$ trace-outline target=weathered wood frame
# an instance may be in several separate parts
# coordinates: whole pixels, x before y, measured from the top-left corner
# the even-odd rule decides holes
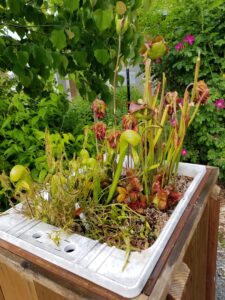
[[[219,207],[215,185],[218,175],[218,169],[209,167],[197,190],[196,191],[163,252],[142,293],[136,300],[157,299],[184,299],[199,300],[204,299],[211,300],[215,299],[215,284],[216,256],[218,233]],[[44,260],[5,241],[0,239],[0,300],[39,300],[102,299],[126,299],[110,291],[88,281]]]

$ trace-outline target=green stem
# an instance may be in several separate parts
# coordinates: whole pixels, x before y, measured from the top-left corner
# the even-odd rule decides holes
[[[109,204],[113,197],[117,187],[117,185],[119,181],[120,176],[122,171],[123,165],[124,160],[128,146],[128,144],[126,144],[121,150],[119,157],[119,159],[118,163],[114,177],[113,182],[110,188],[108,197],[105,203],[105,204]]]
[[[165,92],[166,80],[165,73],[163,73],[162,88],[160,103],[159,110],[158,118],[160,119],[158,119],[160,122],[162,114],[163,110],[164,102],[164,96]]]
[[[161,126],[157,131],[157,133],[154,139],[154,143],[153,141],[154,146],[156,145],[162,133],[163,129],[163,127],[164,127],[168,112],[168,106],[166,106],[166,108],[164,110],[160,125]]]
[[[191,100],[191,102],[193,102],[196,95],[197,86],[199,74],[200,66],[200,54],[199,54],[196,61],[195,72],[194,79],[194,83],[192,91]]]
[[[114,131],[115,129],[117,124],[116,109],[116,94],[117,84],[116,82],[117,76],[119,65],[120,56],[121,48],[121,35],[119,35],[118,42],[118,50],[117,55],[116,66],[114,72],[113,90],[113,106],[114,122]]]

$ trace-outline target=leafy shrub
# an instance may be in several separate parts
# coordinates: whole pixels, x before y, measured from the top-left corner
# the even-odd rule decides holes
[[[99,94],[104,97],[109,94],[109,90],[106,84],[107,81],[113,82],[113,73],[115,68],[116,56],[116,52],[118,45],[118,35],[116,31],[115,21],[115,17],[117,13],[116,0],[92,1],[33,0],[31,1],[17,1],[19,4],[15,6],[12,1],[1,1],[1,7],[0,14],[2,21],[4,18],[4,25],[0,29],[0,68],[5,71],[10,70],[17,75],[19,80],[18,89],[22,89],[31,96],[38,96],[44,89],[47,81],[53,72],[57,72],[62,76],[70,75],[75,82],[78,89],[83,96],[92,100]],[[126,4],[125,14],[129,19],[129,25],[126,31],[123,35],[123,40],[121,50],[121,56],[126,63],[128,61],[135,62],[142,39],[136,29],[137,26],[136,9],[142,5],[142,1],[124,0],[124,4]],[[22,40],[12,38],[8,33],[7,29],[9,29],[18,35]],[[30,26],[32,23],[34,27]]]
[[[42,169],[47,169],[46,159],[44,155],[45,151],[44,141],[45,135],[44,131],[47,126],[52,134],[53,142],[59,146],[59,142],[68,145],[73,141],[75,144],[72,149],[68,149],[68,153],[69,155],[79,149],[78,144],[76,146],[76,141],[72,135],[64,134],[61,129],[64,116],[68,108],[68,101],[62,93],[51,93],[44,98],[40,98],[32,99],[28,96],[22,93],[17,94],[14,90],[14,80],[9,79],[7,75],[5,75],[1,78],[0,103],[0,170],[8,171],[14,164],[23,164],[30,167],[32,169],[32,173],[36,179],[43,179],[44,173],[40,174]],[[59,131],[58,135],[55,131]]]
[[[69,105],[69,109],[66,114],[64,118],[62,129],[65,132],[71,132],[75,136],[83,132],[83,128],[87,125],[93,125],[93,113],[91,107],[91,103],[86,100],[81,98],[77,98]],[[123,114],[127,113],[128,106],[127,95],[127,89],[125,86],[117,87],[116,95],[117,103],[117,115],[118,123],[120,123]],[[113,102],[107,99],[103,99],[107,102],[107,113],[105,121],[109,127],[113,124]],[[131,87],[131,99],[137,99],[142,97],[141,93],[136,87]]]
[[[187,161],[212,165],[220,167],[221,178],[225,178],[225,109],[218,110],[213,103],[217,99],[225,99],[225,76],[224,51],[225,11],[224,0],[212,1],[201,0],[197,1],[191,0],[187,2],[186,0],[178,2],[172,0],[168,2],[172,5],[167,10],[168,16],[163,16],[158,4],[156,12],[151,11],[147,13],[148,17],[152,15],[158,14],[159,18],[157,19],[145,17],[144,22],[141,24],[151,31],[152,27],[152,35],[156,34],[156,29],[159,29],[158,34],[163,34],[169,45],[170,50],[168,54],[163,58],[162,63],[155,66],[154,72],[158,78],[162,71],[166,72],[168,86],[171,91],[175,89],[179,92],[192,81],[194,69],[193,68],[193,62],[198,52],[201,51],[201,57],[200,78],[205,80],[210,89],[211,99],[208,105],[201,107],[199,114],[189,129],[186,141],[186,147],[188,150],[188,155],[184,158]],[[171,28],[165,32],[165,28]]]
[[[82,133],[84,128],[84,126],[89,125],[93,123],[93,114],[91,108],[91,103],[81,98],[79,99],[75,99],[74,102],[70,103],[69,108],[64,118],[62,127],[63,131],[67,132],[71,132],[74,136]]]
[[[225,108],[219,109],[215,106],[215,102],[210,101],[208,104],[203,106],[200,110],[200,112],[196,119],[193,123],[188,132],[184,147],[188,150],[188,153],[184,160],[194,163],[209,164],[220,168],[220,178],[224,180],[225,178],[225,117]]]
[[[116,95],[117,111],[116,111],[118,123],[120,123],[122,118],[122,115],[126,114],[128,110],[128,105],[129,105],[127,97],[127,87],[125,86],[121,86],[117,88]],[[106,122],[109,126],[113,124],[113,104],[114,103],[110,102],[108,104],[108,113],[106,117]],[[142,95],[138,88],[134,87],[131,87],[130,92],[131,101],[135,101],[140,98],[142,98]]]

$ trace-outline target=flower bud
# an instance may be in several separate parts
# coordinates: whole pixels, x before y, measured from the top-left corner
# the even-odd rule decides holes
[[[104,101],[99,99],[95,99],[92,104],[92,109],[95,115],[98,119],[103,119],[105,117],[106,111],[106,105]]]
[[[202,80],[197,83],[196,95],[194,101],[197,102],[206,103],[209,97],[210,96],[208,87],[204,81]]]
[[[121,131],[117,131],[112,133],[111,133],[108,138],[109,143],[112,149],[113,147],[113,149],[117,148],[118,143],[121,135]]]
[[[155,39],[151,40],[150,39],[146,41],[143,47],[141,48],[140,53],[142,55],[147,58],[158,61],[168,52],[168,47],[163,37],[159,36],[158,35]]]
[[[138,131],[138,121],[135,117],[135,116],[129,113],[125,115],[123,115],[122,120],[122,128],[126,130],[129,129],[131,129],[135,131]]]
[[[118,35],[123,35],[126,31],[128,27],[128,24],[129,22],[127,17],[124,17],[120,19],[119,20],[118,15],[116,15],[115,19],[116,27],[116,31]]]
[[[102,122],[98,122],[94,124],[93,129],[95,133],[95,135],[98,141],[99,140],[103,140],[105,138],[106,134],[106,124]]]

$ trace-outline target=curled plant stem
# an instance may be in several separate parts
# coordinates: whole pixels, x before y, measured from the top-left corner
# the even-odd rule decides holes
[[[192,91],[191,100],[191,102],[193,102],[196,95],[197,86],[199,74],[200,66],[200,53],[199,53],[196,61],[195,72],[194,79],[194,83]]]
[[[115,129],[117,124],[116,109],[116,94],[117,84],[116,82],[117,76],[119,65],[120,58],[121,46],[121,35],[119,35],[118,42],[118,48],[117,55],[116,66],[114,72],[113,90],[113,106],[114,122],[114,131]]]

